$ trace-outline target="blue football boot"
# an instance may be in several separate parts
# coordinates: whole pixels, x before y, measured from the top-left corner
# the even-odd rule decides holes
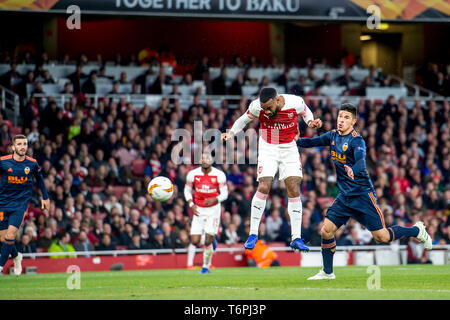
[[[295,251],[297,250],[303,252],[308,252],[310,249],[305,245],[304,240],[300,238],[297,238],[290,243],[290,247]]]
[[[200,272],[200,274],[206,274],[210,273],[210,270],[207,268],[203,267]]]
[[[250,250],[254,248],[258,239],[257,235],[254,234],[250,234],[248,238],[244,245],[245,250],[246,249],[250,249]]]

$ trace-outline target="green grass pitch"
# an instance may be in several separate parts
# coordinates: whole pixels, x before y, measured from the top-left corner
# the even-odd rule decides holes
[[[335,267],[336,280],[307,281],[307,277],[314,275],[320,268],[302,267],[274,267],[266,269],[248,268],[217,268],[212,270],[211,274],[199,274],[199,270],[180,270],[119,271],[105,272],[81,272],[80,277],[81,290],[68,290],[66,284],[70,275],[65,273],[24,275],[17,277],[10,275],[0,276],[0,300],[43,299],[114,299],[187,300],[255,300],[259,299],[272,300],[312,300],[387,299],[415,299],[419,300],[430,299],[450,299],[450,265],[403,265],[399,266],[380,266],[380,290],[367,290],[367,281],[371,274],[367,273],[367,267],[361,266]]]

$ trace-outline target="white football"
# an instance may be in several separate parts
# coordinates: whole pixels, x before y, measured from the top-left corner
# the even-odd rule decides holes
[[[163,176],[159,176],[154,178],[153,178],[150,182],[148,186],[148,192],[151,197],[155,200],[162,202],[169,200],[173,194],[173,185],[169,178]]]

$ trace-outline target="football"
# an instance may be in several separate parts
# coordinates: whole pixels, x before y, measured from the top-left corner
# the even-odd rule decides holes
[[[173,194],[173,185],[169,178],[163,176],[160,176],[153,178],[150,182],[148,186],[148,192],[152,199],[162,202],[169,200]]]

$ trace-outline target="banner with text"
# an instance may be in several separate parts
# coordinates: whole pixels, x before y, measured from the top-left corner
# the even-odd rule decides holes
[[[241,19],[311,20],[347,20],[362,21],[375,14],[385,21],[431,21],[450,22],[450,0],[321,0],[185,0],[51,0],[0,0],[0,10],[53,12],[58,13],[66,13],[68,7],[75,5],[79,7],[82,13],[99,14],[175,17]]]

